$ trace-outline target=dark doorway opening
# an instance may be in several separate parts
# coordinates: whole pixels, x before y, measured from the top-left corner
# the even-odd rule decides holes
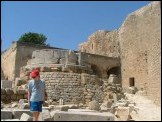
[[[93,74],[98,75],[100,78],[101,76],[101,72],[97,66],[93,64],[91,66],[92,71],[93,69]]]
[[[120,77],[120,67],[114,67],[110,69],[107,71],[108,79],[111,73],[112,74],[113,74],[117,76],[118,77]]]
[[[134,77],[130,77],[129,80],[129,87],[131,87],[135,86],[135,84]]]

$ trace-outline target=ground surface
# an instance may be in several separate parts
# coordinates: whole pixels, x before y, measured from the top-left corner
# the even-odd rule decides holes
[[[137,94],[133,95],[135,94],[126,94],[126,95],[128,99],[128,100],[132,101],[136,103],[136,107],[138,108],[137,113],[137,115],[135,111],[132,115],[132,116],[135,121],[160,121],[161,119],[161,107],[154,104],[153,101],[149,100],[146,96],[142,96]]]

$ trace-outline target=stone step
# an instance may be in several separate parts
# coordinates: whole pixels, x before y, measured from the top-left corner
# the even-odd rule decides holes
[[[56,111],[54,115],[54,120],[52,121],[114,121],[114,115],[108,112],[104,113],[87,112],[74,112],[76,111],[72,112]]]

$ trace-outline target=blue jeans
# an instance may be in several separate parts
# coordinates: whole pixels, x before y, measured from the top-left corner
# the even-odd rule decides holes
[[[42,107],[43,101],[34,102],[36,101],[30,101],[30,111],[35,112],[42,112]]]

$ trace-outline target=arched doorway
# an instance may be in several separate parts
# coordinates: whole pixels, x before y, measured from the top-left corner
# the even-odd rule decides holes
[[[116,76],[120,78],[121,76],[121,71],[119,66],[115,67],[113,67],[107,70],[107,74],[109,79],[110,74],[118,75]]]

